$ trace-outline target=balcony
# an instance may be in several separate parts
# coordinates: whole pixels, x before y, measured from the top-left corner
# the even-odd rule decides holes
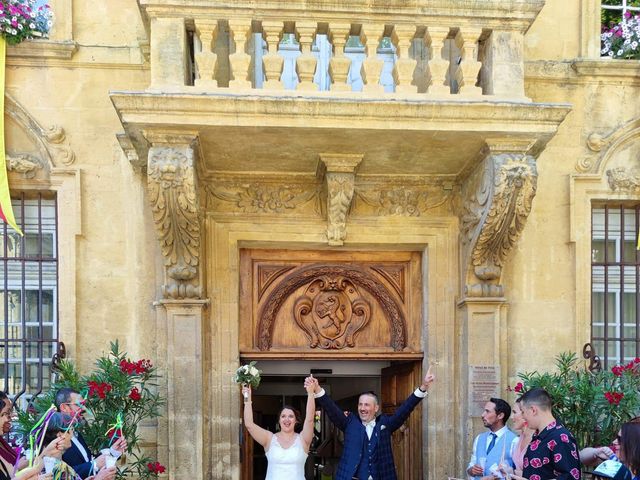
[[[360,174],[459,175],[475,160],[489,137],[509,137],[527,143],[539,151],[554,134],[569,106],[533,104],[524,94],[523,36],[544,4],[543,0],[486,0],[478,3],[461,0],[389,0],[382,2],[366,0],[217,1],[193,0],[138,0],[150,37],[151,85],[143,92],[112,92],[112,100],[141,163],[145,163],[150,131],[190,132],[199,137],[205,167],[211,171],[315,172],[319,152],[364,154]]]

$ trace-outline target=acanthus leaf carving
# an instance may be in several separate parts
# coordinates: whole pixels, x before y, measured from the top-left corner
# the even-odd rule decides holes
[[[154,221],[166,269],[167,284],[163,286],[164,297],[175,298],[199,298],[201,294],[198,273],[200,246],[200,226],[195,185],[194,153],[191,146],[152,146],[149,151],[148,170],[148,183]]]
[[[295,210],[300,206],[315,199],[317,202],[319,195],[319,189],[315,185],[311,187],[300,185],[275,185],[255,183],[250,184],[230,185],[224,187],[207,185],[206,190],[209,195],[219,200],[232,203],[243,213],[263,213],[270,214],[275,213],[279,214]]]
[[[472,273],[476,280],[468,278],[470,284],[489,282],[499,282],[505,260],[515,245],[523,230],[531,209],[537,186],[537,172],[535,159],[529,155],[510,153],[488,155],[483,164],[467,182],[465,198],[461,220],[461,239],[466,260],[464,264]],[[471,289],[479,296],[498,290],[475,288]]]
[[[628,169],[624,167],[615,167],[606,171],[608,184],[611,190],[615,192],[640,193],[640,171]]]
[[[329,245],[342,245],[346,236],[346,221],[353,197],[354,193],[355,175],[351,173],[333,173],[329,172],[326,174],[327,190],[327,214],[328,218],[327,235]]]

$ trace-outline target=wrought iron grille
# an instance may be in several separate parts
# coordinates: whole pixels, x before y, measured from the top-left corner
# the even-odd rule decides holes
[[[54,194],[37,193],[31,195],[24,193],[12,200],[16,221],[25,235],[20,235],[5,224],[0,227],[0,357],[2,361],[0,376],[3,381],[2,389],[24,408],[30,399],[39,394],[49,386],[52,378],[51,359],[58,350],[58,285],[57,204]]]
[[[592,345],[601,358],[605,369],[617,364],[630,361],[640,355],[640,296],[638,292],[640,285],[640,253],[636,248],[638,237],[638,225],[640,225],[640,205],[632,206],[622,204],[616,205],[593,206],[592,211],[592,265],[591,270],[592,296],[591,307]]]

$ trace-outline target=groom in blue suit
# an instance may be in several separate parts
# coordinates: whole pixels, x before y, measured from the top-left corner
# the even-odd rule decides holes
[[[318,404],[327,414],[333,423],[344,432],[344,450],[338,466],[336,480],[397,480],[391,445],[391,436],[405,421],[413,410],[427,394],[430,386],[435,378],[430,368],[419,387],[414,391],[392,415],[377,415],[380,407],[377,395],[372,392],[362,393],[359,398],[357,415],[351,412],[346,414],[326,393],[314,377],[305,378],[305,388],[310,383],[314,384],[315,397]]]

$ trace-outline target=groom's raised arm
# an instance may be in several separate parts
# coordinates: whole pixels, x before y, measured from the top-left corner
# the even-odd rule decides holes
[[[348,416],[344,414],[343,410],[326,394],[325,390],[319,386],[318,380],[312,377],[308,377],[305,380],[305,388],[308,382],[314,382],[314,389],[316,402],[327,414],[334,425],[341,430],[345,431],[348,421]]]
[[[430,366],[421,384],[403,403],[389,418],[387,425],[392,432],[398,429],[407,419],[415,407],[419,404],[422,399],[428,395],[428,391],[435,378],[435,377],[431,372],[432,370]]]

